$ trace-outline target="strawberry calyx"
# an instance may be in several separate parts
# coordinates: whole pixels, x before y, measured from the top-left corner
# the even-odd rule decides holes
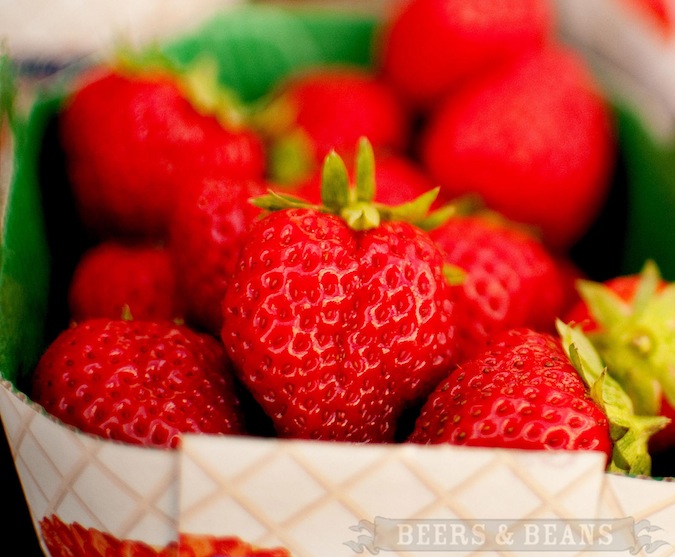
[[[605,284],[584,280],[579,282],[578,287],[581,296],[598,326],[587,334],[616,379],[630,396],[637,411],[642,414],[655,415],[659,413],[662,396],[666,398],[671,406],[675,406],[675,323],[672,318],[675,313],[675,283],[664,283],[657,265],[652,261],[647,261],[638,275],[637,289],[633,298],[627,302]]]
[[[588,388],[591,397],[607,416],[610,428],[610,437],[613,443],[612,457],[607,467],[607,471],[637,475],[651,475],[651,457],[648,450],[648,443],[651,436],[666,426],[671,421],[666,417],[640,414],[635,407],[629,395],[614,377],[612,368],[607,366],[591,341],[579,325],[568,325],[559,320],[556,324],[565,352]]]
[[[272,191],[251,200],[253,204],[262,209],[269,211],[305,207],[340,216],[352,229],[361,231],[376,228],[384,221],[406,221],[426,231],[439,226],[455,215],[469,213],[475,209],[476,199],[472,197],[461,198],[432,211],[431,208],[441,188],[436,187],[408,202],[394,206],[390,206],[374,201],[376,188],[375,173],[375,157],[371,142],[363,136],[358,143],[355,164],[355,177],[354,184],[350,183],[348,171],[342,158],[334,150],[325,157],[322,169],[321,194],[321,204],[313,204],[293,195]]]

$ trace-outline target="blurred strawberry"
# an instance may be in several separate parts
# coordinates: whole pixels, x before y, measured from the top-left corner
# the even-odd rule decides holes
[[[180,198],[180,210],[176,212],[170,227],[170,248],[180,299],[184,306],[186,320],[191,326],[218,334],[222,325],[221,301],[230,276],[238,262],[239,252],[244,236],[261,211],[250,203],[248,199],[264,194],[266,189],[262,182],[214,178],[188,181],[189,186]]]
[[[157,65],[131,67],[127,65],[95,67],[81,75],[64,104],[60,117],[60,133],[77,208],[87,228],[103,238],[113,235],[163,237],[174,209],[178,193],[191,176],[205,172],[231,178],[258,179],[264,174],[265,157],[262,142],[230,109],[224,93],[220,93],[211,75],[200,65],[182,74]]]
[[[136,244],[127,245],[111,240],[95,245],[83,254],[74,272],[69,289],[69,300],[70,318],[75,321],[96,317],[106,317],[119,319],[128,313],[136,319],[173,319],[180,318],[182,314],[177,294],[175,275],[170,254],[165,247],[158,245]]]
[[[379,44],[379,61],[386,77],[411,105],[426,111],[446,97],[467,81],[498,65],[515,59],[523,54],[541,47],[549,38],[553,29],[553,6],[549,0],[404,0],[399,7],[391,12]]]
[[[486,205],[513,220],[538,228],[546,245],[561,252],[572,246],[587,231],[606,199],[615,157],[615,139],[610,108],[583,60],[574,52],[561,46],[551,46],[474,82],[452,97],[431,117],[421,139],[420,156],[431,177],[452,197],[471,192],[482,197]]]
[[[349,165],[354,155],[354,147],[362,136],[366,136],[375,150],[401,152],[408,146],[410,122],[396,95],[389,85],[367,69],[355,67],[322,66],[294,74],[278,84],[267,102],[255,117],[262,135],[270,142],[269,176],[272,181],[282,184],[297,184],[319,172],[324,157],[334,149]]]

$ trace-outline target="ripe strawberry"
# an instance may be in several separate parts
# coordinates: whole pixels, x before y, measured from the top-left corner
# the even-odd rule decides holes
[[[442,254],[424,231],[402,220],[396,209],[389,215],[370,204],[374,193],[373,153],[363,141],[359,150],[356,188],[349,189],[347,171],[337,154],[329,155],[324,167],[323,210],[306,208],[297,199],[273,195],[258,201],[264,207],[277,209],[255,223],[243,246],[242,256],[225,293],[222,338],[240,378],[270,417],[279,436],[349,441],[383,442],[393,440],[398,418],[406,406],[426,395],[454,361],[456,338],[451,287],[444,281]],[[423,216],[431,200],[426,199],[426,208],[415,206]]]
[[[550,38],[554,23],[553,4],[546,0],[406,0],[396,9],[391,12],[379,44],[379,62],[386,77],[411,105],[426,110],[454,92],[468,80],[540,47]]]
[[[588,229],[606,199],[615,152],[612,122],[608,105],[579,55],[561,46],[553,46],[519,60],[502,71],[493,72],[463,89],[461,93],[450,98],[430,118],[420,140],[420,155],[426,169],[450,197],[472,192],[482,197],[486,205],[513,220],[538,227],[545,244],[561,252],[572,246]]]
[[[423,444],[438,443],[536,450],[594,450],[608,454],[609,469],[648,473],[651,462],[646,446],[650,434],[664,424],[661,419],[636,416],[625,393],[603,371],[603,365],[579,334],[561,324],[562,344],[560,337],[526,328],[516,328],[500,332],[489,339],[483,351],[463,363],[438,385],[423,407],[409,441]]]
[[[262,195],[266,190],[262,182],[254,181],[219,179],[205,179],[190,184],[180,199],[180,208],[170,226],[170,248],[181,299],[185,307],[185,319],[192,326],[218,335],[222,322],[221,302],[230,275],[236,266],[243,237],[261,211],[250,203],[249,198]]]
[[[664,280],[655,264],[649,260],[640,273],[614,277],[603,282],[581,281],[578,288],[582,299],[566,313],[565,320],[569,323],[577,323],[586,333],[608,365],[611,372],[631,397],[637,410],[647,415],[661,415],[671,418],[675,416],[675,326],[672,319],[675,314],[675,285]],[[653,452],[659,452],[675,447],[675,423],[671,423],[652,437],[650,447]]]
[[[181,432],[199,432],[217,434],[235,434],[243,432],[241,412],[234,385],[222,347],[213,337],[199,334],[185,327],[168,322],[114,320],[103,318],[84,321],[62,332],[48,347],[41,357],[33,376],[32,399],[62,421],[83,431],[106,438],[142,445],[168,448],[177,446]]]
[[[197,81],[191,74],[181,77],[164,69],[129,69],[121,67],[96,67],[82,75],[64,105],[60,118],[60,133],[77,208],[85,225],[99,236],[132,235],[163,237],[175,206],[177,194],[186,180],[205,171],[233,178],[261,178],[264,172],[265,158],[262,142],[246,125],[236,124],[217,114],[217,107],[198,105],[190,99],[197,97]],[[221,98],[213,94],[213,105]]]
[[[75,321],[96,317],[122,318],[127,312],[136,319],[142,320],[159,319],[173,320],[181,317],[180,303],[177,296],[176,280],[169,251],[164,246],[144,244],[125,244],[112,240],[97,244],[86,251],[79,260],[71,280],[68,295],[70,318]]]
[[[555,258],[536,237],[498,217],[478,213],[474,215],[449,219],[441,225],[428,233],[444,252],[446,262],[463,270],[465,275],[461,285],[462,295],[457,302],[462,308],[462,314],[467,316],[467,322],[460,332],[464,354],[469,354],[494,334],[501,330],[524,326],[551,332],[555,330],[555,321],[562,313],[569,288],[568,277],[562,273]]]
[[[260,112],[257,119],[263,136],[268,139],[270,152],[269,172],[271,180],[282,184],[296,184],[309,178],[320,169],[323,159],[334,149],[345,161],[353,156],[355,145],[362,136],[367,137],[376,151],[391,151],[400,152],[408,146],[410,126],[409,118],[391,87],[368,69],[353,67],[322,66],[291,75],[272,92],[269,102]]]

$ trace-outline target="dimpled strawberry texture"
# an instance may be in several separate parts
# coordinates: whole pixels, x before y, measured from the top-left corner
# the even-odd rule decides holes
[[[459,288],[463,295],[458,297],[458,302],[466,319],[465,326],[459,329],[462,339],[462,352],[467,356],[478,348],[493,334],[512,327],[526,326],[550,332],[555,331],[555,321],[567,308],[569,291],[573,286],[573,278],[563,271],[557,260],[536,237],[505,222],[499,222],[480,216],[452,218],[429,233],[432,239],[442,248],[446,262],[463,270],[466,274]]]
[[[272,419],[279,436],[357,441],[392,441],[397,419],[406,405],[428,394],[453,362],[456,346],[451,294],[442,274],[442,257],[436,246],[419,229],[404,223],[384,223],[377,229],[356,233],[339,218],[308,209],[293,209],[272,213],[257,223],[243,249],[241,261],[228,287],[224,301],[223,341],[240,377]]]
[[[32,399],[62,421],[83,431],[107,438],[148,446],[172,448],[178,444],[180,432],[226,434],[243,432],[243,421],[232,378],[220,343],[212,337],[195,333],[185,327],[166,322],[90,319],[63,331],[48,347],[41,357],[33,376]]]
[[[586,386],[568,359],[556,337],[524,328],[516,328],[494,335],[487,343],[484,351],[462,364],[441,383],[425,403],[409,441],[423,444],[450,443],[452,444],[537,450],[548,449],[579,450],[596,450],[611,455],[612,446],[607,418],[599,407],[588,396]]]
[[[150,236],[163,238],[175,207],[177,195],[186,179],[206,171],[221,172],[233,178],[261,178],[264,172],[265,160],[262,142],[250,130],[223,127],[214,116],[201,114],[193,107],[173,80],[162,74],[131,76],[102,68],[95,68],[81,76],[72,95],[65,102],[60,118],[60,134],[66,157],[67,168],[79,214],[88,229],[101,236]]]

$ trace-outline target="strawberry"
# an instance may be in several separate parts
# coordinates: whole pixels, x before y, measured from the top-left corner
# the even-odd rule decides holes
[[[221,98],[216,93],[206,94],[199,78],[203,72],[198,68],[184,75],[151,65],[141,69],[117,65],[95,67],[84,73],[76,83],[60,114],[60,134],[77,209],[87,228],[103,238],[116,235],[164,237],[175,206],[177,195],[186,179],[206,171],[232,178],[261,178],[265,170],[264,148],[259,137],[244,124],[229,120],[219,111]]]
[[[586,333],[606,362],[614,376],[631,397],[636,408],[646,415],[662,415],[671,418],[675,416],[675,329],[672,319],[675,314],[675,285],[663,279],[656,264],[649,260],[639,273],[613,277],[602,282],[583,280],[578,285],[581,299],[565,316],[566,322],[578,324]],[[650,442],[650,449],[656,453],[675,447],[675,423],[671,423],[654,435]]]
[[[261,195],[267,191],[261,181],[220,179],[203,179],[186,189],[180,200],[180,208],[170,226],[170,240],[169,244],[181,299],[185,307],[185,318],[191,326],[218,334],[222,323],[221,300],[230,276],[236,265],[243,237],[261,211],[249,202],[249,198]]]
[[[197,333],[183,326],[164,321],[141,321],[100,318],[83,321],[61,332],[42,354],[32,378],[32,399],[61,421],[85,432],[111,439],[149,446],[168,448],[177,446],[181,432],[197,432],[217,434],[235,434],[243,432],[243,418],[230,370],[221,345],[213,337]]]
[[[457,303],[462,306],[462,314],[467,316],[467,323],[461,330],[463,353],[468,354],[492,335],[503,329],[526,326],[541,330],[554,331],[556,319],[561,316],[569,288],[567,275],[563,274],[554,256],[533,236],[524,229],[517,227],[495,215],[477,213],[469,216],[451,218],[441,225],[428,233],[444,252],[446,262],[463,270],[465,275],[461,285],[462,294]]]
[[[540,47],[549,40],[554,26],[553,4],[546,0],[405,0],[395,9],[390,12],[378,44],[378,62],[384,74],[410,105],[425,111],[455,92],[462,85],[471,79]]]
[[[482,197],[486,205],[513,220],[538,227],[545,244],[558,251],[566,251],[585,234],[607,198],[615,154],[613,124],[608,104],[579,55],[560,45],[554,45],[518,60],[500,71],[493,72],[465,87],[462,92],[449,98],[429,119],[420,139],[420,156],[427,171],[451,198],[471,192]]]
[[[170,254],[165,246],[150,244],[124,244],[117,241],[110,240],[95,245],[83,253],[75,269],[69,286],[68,301],[71,319],[77,321],[95,317],[107,317],[120,320],[127,312],[137,319],[176,319],[181,317],[180,303],[177,296],[176,280]]]
[[[243,245],[241,258],[224,294],[222,339],[239,377],[272,420],[277,433],[283,437],[372,442],[392,441],[399,417],[406,407],[426,395],[454,361],[456,344],[452,290],[444,279],[442,254],[423,229],[402,220],[403,216],[425,216],[433,197],[387,211],[372,204],[374,189],[373,151],[367,141],[362,141],[358,152],[355,188],[350,188],[347,169],[337,153],[330,154],[325,162],[321,210],[303,205],[300,199],[274,194],[256,201],[271,212],[254,224]]]
[[[502,331],[489,338],[482,351],[463,363],[441,382],[422,408],[409,441],[422,444],[450,443],[454,444],[534,450],[592,450],[604,453],[608,456],[608,469],[629,471],[633,473],[649,473],[651,461],[646,445],[650,434],[664,424],[661,418],[635,416],[630,400],[615,382],[603,372],[603,365],[579,332],[560,324],[561,337],[527,328],[516,328]]]
[[[282,184],[296,184],[307,179],[320,170],[323,159],[333,149],[344,159],[352,158],[359,137],[366,136],[375,150],[400,152],[407,148],[410,129],[409,117],[392,88],[369,69],[357,67],[321,66],[293,74],[277,85],[254,118],[263,136],[268,140],[270,153],[269,176],[272,181]]]

